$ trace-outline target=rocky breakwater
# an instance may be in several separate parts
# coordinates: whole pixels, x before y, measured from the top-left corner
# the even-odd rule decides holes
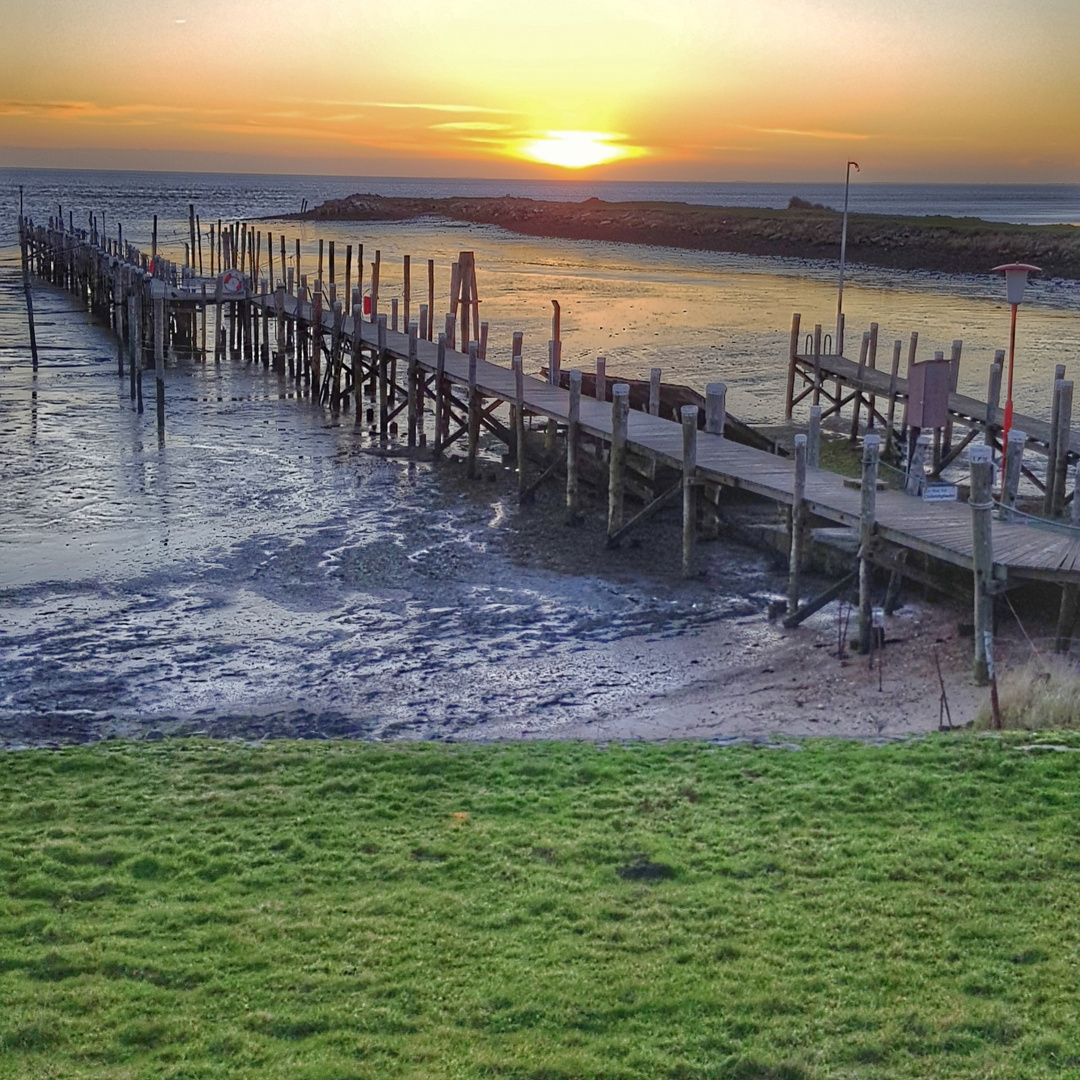
[[[787,209],[731,208],[660,202],[608,202],[595,198],[578,203],[512,198],[390,198],[359,193],[340,200],[330,200],[296,218],[323,220],[408,220],[433,216],[457,221],[494,225],[522,234],[565,239],[598,240],[746,254],[819,259],[837,259],[840,237],[840,214],[828,208],[809,206],[798,199]],[[1080,279],[1080,228],[1065,225],[1035,226],[994,223],[972,218],[886,216],[849,214],[848,261],[891,268],[979,274],[1002,262],[1020,260],[1037,263],[1049,277]]]

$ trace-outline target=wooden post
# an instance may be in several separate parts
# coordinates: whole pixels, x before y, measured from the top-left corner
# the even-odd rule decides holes
[[[605,401],[607,397],[606,356],[598,356],[596,363],[596,369],[594,393],[595,399],[599,401]]]
[[[566,496],[567,518],[569,524],[574,525],[581,523],[581,516],[579,508],[579,469],[578,465],[579,451],[580,416],[582,376],[581,370],[574,369],[569,372],[569,402],[566,444]]]
[[[435,311],[435,264],[433,259],[428,259],[428,324],[426,330],[426,334],[428,341],[433,340],[434,313]]]
[[[408,254],[403,257],[403,321],[406,328],[410,327],[411,307],[411,258]]]
[[[876,361],[879,332],[879,324],[873,321],[870,325],[870,336],[867,365],[869,370],[876,371]],[[867,397],[867,408],[868,412],[867,425],[867,430],[872,430],[876,427],[875,420],[876,398],[873,394],[868,392]]]
[[[381,439],[385,441],[388,434],[389,387],[387,341],[387,320],[385,315],[379,315],[377,319],[377,360],[379,395],[379,432]]]
[[[444,331],[447,341],[447,348],[452,351],[456,351],[456,316],[452,313],[446,313]]]
[[[438,340],[435,379],[435,430],[433,450],[433,458],[437,460],[442,454],[444,440],[448,432],[446,417],[448,410],[447,396],[449,391],[446,385],[445,372],[446,343],[447,339],[445,334],[440,334]]]
[[[1080,612],[1080,588],[1074,584],[1067,584],[1063,587],[1055,646],[1055,651],[1063,654],[1068,652],[1077,621],[1077,617]],[[1073,528],[1080,528],[1080,467],[1078,467],[1074,477],[1073,496],[1071,505],[1070,522]]]
[[[787,607],[787,613],[791,615],[797,612],[800,599],[804,533],[805,507],[805,491],[807,464],[807,436],[795,435],[794,444],[795,453],[789,558],[789,573]]]
[[[905,490],[907,494],[916,497],[921,496],[925,483],[926,475],[925,471],[927,458],[929,454],[931,445],[931,438],[929,434],[920,434],[911,453],[908,468],[905,484]]]
[[[1056,450],[1058,442],[1058,435],[1060,411],[1060,385],[1064,378],[1064,366],[1059,364],[1052,387],[1052,403],[1050,427],[1047,449],[1046,481],[1045,485],[1043,511],[1046,516],[1051,516],[1054,500],[1053,488],[1057,474],[1056,463]]]
[[[705,428],[706,432],[723,438],[726,424],[726,384],[722,382],[713,382],[706,385]]]
[[[430,316],[428,304],[421,304],[419,310],[419,329],[420,337],[426,340],[430,340],[428,326],[429,328]]]
[[[893,346],[893,352],[888,395],[888,400],[886,420],[886,439],[884,453],[887,458],[891,458],[894,450],[895,433],[894,429],[896,404],[898,393],[899,367],[902,348],[902,339],[895,339]]]
[[[156,408],[159,447],[164,446],[165,438],[164,356],[165,334],[165,313],[164,286],[155,282],[152,288],[155,372]]]
[[[468,410],[467,477],[475,480],[477,472],[476,467],[480,426],[481,398],[477,386],[478,342],[470,341],[468,345]]]
[[[993,608],[992,579],[993,570],[992,517],[993,503],[991,491],[992,455],[990,447],[977,445],[971,448],[969,460],[971,484],[969,503],[972,513],[974,585],[974,620],[975,626],[974,677],[977,685],[985,685],[990,681],[989,658],[992,654]]]
[[[480,324],[479,348],[478,353],[479,359],[486,360],[486,356],[489,331],[489,323],[485,321]]]
[[[984,444],[993,447],[995,443],[995,430],[1000,426],[999,419],[1000,396],[1004,361],[1004,350],[999,350],[995,355],[995,361],[990,365],[988,384],[986,424],[984,430]]]
[[[273,359],[273,369],[278,372],[284,372],[285,365],[285,289],[283,284],[279,284],[274,294],[274,301],[276,316],[276,346]]]
[[[650,371],[648,410],[649,414],[653,416],[659,416],[661,392],[661,369],[653,367]]]
[[[1053,457],[1055,468],[1053,491],[1053,498],[1050,517],[1061,517],[1065,506],[1068,462],[1071,437],[1071,426],[1074,382],[1062,379],[1059,384],[1059,415],[1056,444]]]
[[[158,219],[157,214],[153,215],[151,247],[152,251],[151,257],[156,263],[158,252]]]
[[[814,360],[813,391],[812,405],[820,405],[822,383],[821,372],[821,351],[822,329],[821,324],[816,324],[813,338]]]
[[[407,377],[407,384],[408,402],[407,406],[408,422],[408,446],[413,449],[417,444],[420,387],[419,383],[420,373],[418,358],[418,339],[419,333],[417,323],[409,324],[408,332],[409,340],[409,353]],[[359,322],[355,325],[359,328]]]
[[[862,336],[860,347],[860,351],[852,411],[852,420],[849,441],[853,444],[859,439],[859,417],[862,398],[862,388],[865,374],[870,338],[870,331],[865,331]]]
[[[391,298],[391,307],[390,328],[394,333],[398,332],[399,326],[398,322],[399,318],[399,302],[397,297]]]
[[[1014,512],[1022,470],[1023,455],[1027,438],[1026,433],[1021,430],[1014,428],[1010,431],[1003,474],[999,514],[999,519],[1004,522],[1010,522],[1017,516]]]
[[[790,421],[792,416],[795,392],[795,384],[801,317],[801,313],[793,313],[789,343],[789,359],[787,377],[785,407],[785,420]]]
[[[371,304],[370,320],[375,323],[378,318],[379,291],[381,260],[381,251],[377,249],[375,253],[375,260],[371,263],[372,269]]]
[[[629,386],[624,383],[617,383],[612,388],[612,439],[609,460],[608,519],[608,538],[611,543],[611,537],[622,528],[624,511],[624,484],[627,454],[627,436],[629,405]]]
[[[201,304],[200,353],[201,361],[204,365],[206,361],[207,343],[208,299],[207,286],[205,282],[201,285]]]
[[[328,247],[328,258],[329,286],[332,294],[336,293],[337,280],[336,275],[335,241],[330,239]],[[333,294],[330,301],[333,302]],[[284,275],[284,265],[282,271]]]
[[[515,386],[515,396],[514,419],[516,457],[518,487],[518,498],[520,503],[523,497],[525,489],[525,472],[526,458],[524,408],[523,363],[521,355],[516,353],[512,358],[512,364]]]
[[[682,480],[683,512],[682,547],[682,570],[684,578],[692,575],[697,522],[696,445],[698,426],[698,405],[683,405],[680,410],[682,429]]]
[[[864,655],[870,652],[873,631],[872,594],[873,565],[870,558],[870,551],[873,540],[876,511],[876,492],[880,438],[874,434],[869,434],[863,440],[860,524],[859,580],[859,652]]]
[[[352,302],[352,264],[353,246],[347,243],[346,252],[345,283],[345,290],[344,295],[351,308]]]
[[[810,407],[810,413],[807,437],[807,462],[809,468],[818,469],[820,462],[821,428],[822,407],[818,405]]]
[[[953,339],[950,357],[949,382],[949,393],[952,394],[957,392],[962,346],[962,339]],[[952,451],[953,428],[953,419],[951,409],[947,414],[946,423],[943,436],[943,454],[947,455]]]

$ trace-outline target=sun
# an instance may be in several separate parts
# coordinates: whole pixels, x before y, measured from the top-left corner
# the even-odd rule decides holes
[[[624,144],[625,135],[591,131],[563,130],[544,132],[542,136],[523,140],[510,149],[513,156],[568,169],[581,169],[621,160],[643,156],[645,152],[644,148]]]

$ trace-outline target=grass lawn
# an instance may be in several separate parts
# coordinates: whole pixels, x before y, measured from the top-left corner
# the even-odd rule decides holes
[[[336,1080],[352,1077],[612,1078],[1051,1078],[1080,1077],[1080,753],[1024,751],[1032,735],[1000,739],[966,735],[877,748],[854,743],[807,742],[799,750],[681,745],[391,745],[277,742],[255,747],[190,740],[9,753],[0,761],[0,1077],[242,1077]]]

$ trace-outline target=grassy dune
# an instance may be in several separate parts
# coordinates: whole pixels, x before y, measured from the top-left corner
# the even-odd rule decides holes
[[[784,209],[731,208],[660,202],[612,203],[593,198],[581,203],[545,201],[509,197],[485,198],[412,199],[357,195],[329,201],[296,218],[331,220],[407,220],[432,214],[453,220],[496,225],[521,234],[569,239],[590,239],[748,254],[836,260],[839,254],[841,218],[834,210],[809,207]],[[891,268],[984,274],[1000,263],[1019,260],[1038,264],[1048,276],[1080,279],[1080,228],[1062,225],[1038,226],[993,223],[974,218],[894,216],[855,213],[849,216],[848,253],[849,261]]]
[[[820,741],[789,749],[638,745],[606,748],[571,744],[464,746],[277,742],[253,748],[194,740],[9,753],[0,762],[0,1077],[511,1078],[515,1080],[915,1078],[1080,1077],[1080,1022],[1075,1001],[1080,962],[1080,753],[1024,750],[1020,739],[964,736],[882,747]]]

